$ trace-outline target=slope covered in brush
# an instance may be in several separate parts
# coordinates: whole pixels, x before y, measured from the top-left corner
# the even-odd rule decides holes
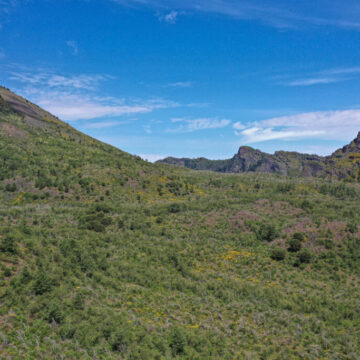
[[[267,174],[223,174],[191,171],[184,168],[150,164],[80,133],[51,115],[5,89],[1,89],[0,132],[1,181],[0,186],[0,357],[6,359],[317,359],[354,359],[359,353],[359,336],[360,235],[359,230],[360,190],[358,185],[310,179],[293,179]]]

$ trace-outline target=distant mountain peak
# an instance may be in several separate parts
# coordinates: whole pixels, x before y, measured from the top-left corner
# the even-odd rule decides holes
[[[192,159],[186,158],[178,159],[173,157],[158,161],[160,163],[164,163],[186,167],[197,170],[209,170],[221,172],[236,173],[252,172],[273,173],[284,175],[310,177],[308,176],[338,178],[343,178],[359,181],[358,176],[360,168],[360,162],[357,155],[360,151],[360,131],[357,136],[351,143],[336,151],[330,156],[324,157],[316,155],[304,154],[296,152],[281,151],[276,151],[273,155],[261,151],[248,146],[241,146],[233,158],[224,160],[209,160],[204,158]],[[340,159],[343,163],[339,163]]]

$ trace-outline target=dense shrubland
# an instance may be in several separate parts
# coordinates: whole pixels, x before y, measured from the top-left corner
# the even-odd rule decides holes
[[[359,355],[360,308],[359,297],[360,263],[360,235],[359,231],[360,189],[358,185],[309,179],[291,179],[273,175],[224,175],[205,172],[196,172],[164,165],[152,165],[85,136],[64,125],[53,123],[46,128],[28,126],[19,115],[4,110],[0,115],[0,123],[10,123],[27,135],[17,139],[0,131],[1,154],[0,209],[0,354],[5,359],[273,359],[356,359]]]

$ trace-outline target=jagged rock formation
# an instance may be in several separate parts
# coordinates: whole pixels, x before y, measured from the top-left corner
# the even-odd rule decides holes
[[[170,157],[157,161],[160,163],[182,166],[197,170],[208,170],[220,172],[238,173],[251,172],[274,173],[290,176],[319,177],[333,177],[350,180],[355,180],[359,181],[360,165],[360,131],[357,138],[348,145],[338,150],[331,155],[326,157],[295,152],[278,151],[271,155],[247,146],[242,146],[233,158],[224,160],[209,160],[205,158],[199,158],[195,159]]]

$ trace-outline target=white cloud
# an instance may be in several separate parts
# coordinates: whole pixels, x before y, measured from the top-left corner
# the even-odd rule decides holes
[[[241,130],[245,128],[245,126],[240,122],[236,122],[233,124],[233,128],[237,130]]]
[[[146,100],[136,102],[119,99],[108,100],[104,101],[100,99],[95,99],[88,95],[83,94],[79,94],[63,91],[58,91],[40,90],[33,88],[26,88],[23,92],[25,96],[29,98],[43,108],[64,120],[71,121],[90,119],[105,117],[128,115],[153,112],[153,110],[177,106],[178,104],[171,102],[160,99]]]
[[[177,118],[173,118],[170,122],[177,123],[183,123],[179,127],[172,129],[166,130],[169,132],[190,132],[202,130],[214,129],[223,128],[229,125],[231,121],[227,119],[211,118],[199,118],[195,119]]]
[[[360,129],[360,109],[353,109],[349,110],[337,111],[315,112],[305,113],[289,116],[273,118],[253,123],[246,124],[244,129],[240,129],[240,131],[235,131],[236,135],[241,136],[245,143],[254,143],[277,139],[289,140],[299,138],[311,138],[313,137],[330,140],[349,140],[354,138]]]
[[[27,71],[29,72],[17,72],[16,71],[9,73],[11,74],[10,79],[23,83],[36,85],[47,86],[51,88],[68,88],[81,89],[92,90],[96,88],[100,81],[108,80],[113,78],[112,76],[100,74],[89,74],[73,75],[67,76],[45,71],[35,72]]]
[[[291,86],[309,86],[323,84],[327,84],[340,82],[346,80],[342,78],[308,78],[306,79],[300,79],[291,81],[287,83],[286,84],[286,85]]]
[[[164,21],[170,24],[175,24],[178,18],[179,14],[180,13],[174,10],[173,10],[168,13],[164,15],[160,15],[159,18],[160,21]]]
[[[289,140],[299,138],[304,138],[313,137],[324,134],[324,131],[313,131],[309,130],[299,131],[279,130],[275,130],[271,128],[262,128],[252,127],[237,133],[244,137],[246,143],[254,143],[267,141],[271,140],[275,140],[284,139]]]
[[[73,55],[78,55],[79,51],[78,45],[76,41],[72,40],[68,40],[66,43],[66,44],[72,51]]]
[[[345,2],[342,0],[322,0],[323,6],[313,6],[313,11],[309,14],[309,9],[305,2],[289,1],[278,2],[275,4],[265,0],[244,0],[240,1],[236,0],[111,0],[121,5],[134,6],[144,6],[157,9],[163,12],[175,8],[179,11],[186,11],[218,14],[231,17],[242,20],[258,20],[270,26],[277,28],[297,28],[307,26],[327,26],[340,27],[346,29],[360,30],[360,22],[358,21],[360,13],[360,9],[357,5],[357,0],[348,0]]]
[[[170,87],[183,88],[188,88],[192,86],[192,82],[190,81],[183,81],[185,82],[180,82],[170,83],[166,86]]]

